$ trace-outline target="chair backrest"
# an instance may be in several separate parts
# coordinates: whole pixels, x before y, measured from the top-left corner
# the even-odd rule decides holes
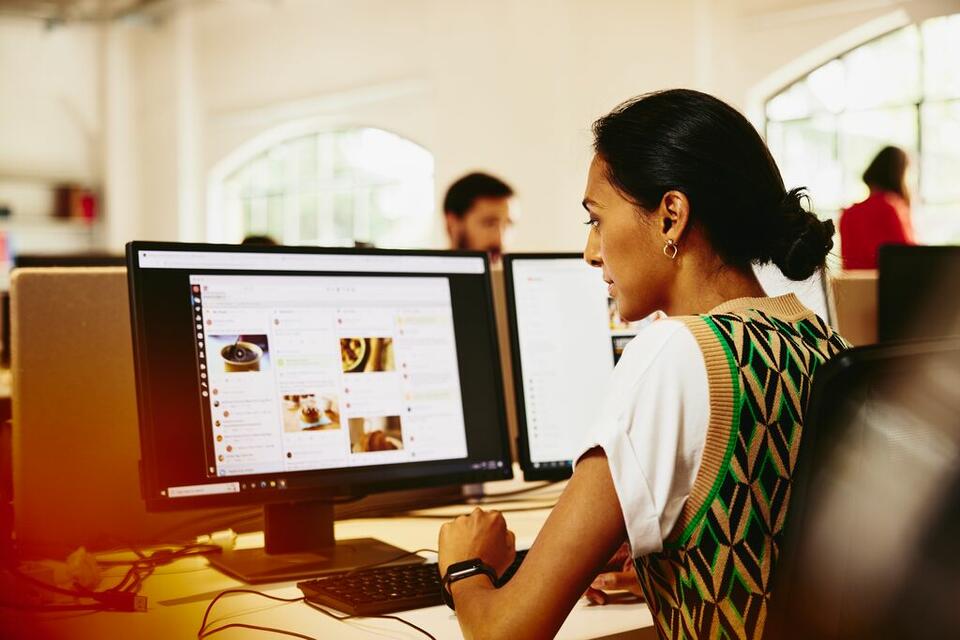
[[[59,557],[81,545],[96,549],[159,541],[167,532],[184,534],[215,530],[221,520],[235,516],[238,510],[148,514],[141,498],[138,467],[140,453],[126,271],[121,267],[15,269],[11,283],[13,432],[13,479],[14,528],[18,549],[26,556]]]
[[[960,413],[960,340],[888,344],[856,348],[840,354],[817,372],[805,420],[789,508],[764,637],[782,639],[936,638],[952,636],[960,626],[960,612],[956,606],[957,585],[960,580]]]

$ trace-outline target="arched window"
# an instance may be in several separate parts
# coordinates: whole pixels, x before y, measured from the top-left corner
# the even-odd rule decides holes
[[[324,246],[351,246],[358,242],[383,247],[421,247],[429,243],[434,223],[434,163],[432,154],[421,146],[388,131],[367,127],[303,134],[267,144],[243,153],[243,160],[212,180],[210,205],[214,224],[210,239],[236,243],[246,235],[268,235],[285,244],[302,244]]]
[[[842,208],[865,197],[868,191],[860,176],[874,155],[888,143],[906,149],[912,160],[908,179],[913,197],[914,226],[921,241],[936,243],[960,242],[960,13],[910,25],[882,36],[824,64],[768,100],[765,106],[767,140],[789,187],[803,185],[809,187],[814,206],[821,216],[834,218]]]

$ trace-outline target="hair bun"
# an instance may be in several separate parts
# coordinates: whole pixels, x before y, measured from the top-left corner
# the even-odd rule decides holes
[[[828,220],[821,220],[804,206],[804,200],[809,200],[802,187],[788,191],[780,201],[776,218],[779,223],[772,231],[769,258],[787,278],[797,281],[807,280],[816,271],[824,267],[827,255],[833,247],[834,223]]]

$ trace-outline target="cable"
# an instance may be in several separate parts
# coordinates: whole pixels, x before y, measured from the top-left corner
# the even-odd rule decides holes
[[[219,632],[232,628],[244,628],[257,630],[300,638],[304,640],[317,640],[312,637],[292,631],[275,628],[243,623],[231,623],[210,629],[207,628],[209,616],[214,605],[222,597],[233,594],[248,594],[257,595],[272,600],[285,603],[302,602],[308,606],[340,622],[344,622],[351,619],[366,618],[388,619],[400,622],[416,630],[431,640],[437,640],[435,636],[415,624],[397,616],[390,615],[368,616],[338,615],[305,599],[303,596],[295,598],[286,598],[248,589],[230,589],[220,593],[209,603],[197,634],[197,639],[201,640]]]
[[[208,630],[198,635],[198,639],[206,638],[217,633],[233,628],[241,628],[267,632],[281,635],[285,635],[306,640],[318,640],[317,638],[296,632],[282,629],[243,623],[228,623],[228,624]]]
[[[402,623],[418,631],[431,640],[437,640],[437,638],[424,629],[413,623],[397,616],[391,615],[361,616],[346,615],[340,616],[308,600],[303,600],[306,605],[336,620],[343,622],[350,619],[363,618],[370,618],[394,620]]]
[[[295,632],[276,628],[238,623],[232,623],[211,629],[207,628],[210,614],[216,602],[227,595],[238,594],[248,594],[257,595],[272,600],[285,603],[302,602],[308,606],[338,621],[343,622],[350,619],[363,618],[374,618],[395,620],[418,631],[431,640],[437,640],[434,636],[424,629],[398,616],[390,615],[366,616],[338,615],[309,601],[303,596],[292,598],[286,598],[250,589],[228,589],[216,595],[210,602],[205,610],[197,636],[198,640],[231,628],[245,628],[279,634],[309,640],[317,640],[311,637]],[[413,551],[405,552],[388,559],[360,566],[350,570],[344,575],[351,575],[359,571],[390,564],[403,558],[423,552],[438,553],[435,549],[423,548]]]
[[[229,589],[220,593],[211,600],[205,611],[198,634],[198,638],[203,638],[207,626],[207,622],[212,609],[216,602],[227,595],[238,594],[251,594],[256,595],[279,602],[297,602],[305,600],[303,596],[292,598],[285,598],[250,589]]]
[[[132,550],[139,558],[123,562],[131,566],[117,584],[101,591],[96,591],[77,585],[71,589],[60,587],[43,581],[22,572],[14,566],[5,568],[14,577],[41,589],[65,596],[94,600],[95,603],[60,605],[30,605],[26,603],[4,603],[4,606],[16,608],[28,607],[28,610],[53,611],[87,610],[106,611],[146,611],[147,598],[136,594],[144,580],[150,576],[156,567],[169,563],[181,558],[221,550],[215,545],[196,544],[174,549],[159,549],[147,555],[136,548]]]
[[[53,604],[46,605],[27,603],[18,603],[14,602],[0,601],[0,608],[5,608],[26,611],[46,613],[50,613],[72,611],[106,611],[107,609],[103,604],[92,604],[59,605]]]

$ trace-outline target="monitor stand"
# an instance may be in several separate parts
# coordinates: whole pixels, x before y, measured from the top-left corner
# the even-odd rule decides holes
[[[420,563],[424,560],[416,555],[405,555],[405,550],[371,538],[362,538],[337,541],[334,536],[334,503],[327,501],[302,502],[264,505],[264,528],[265,546],[261,548],[226,550],[222,554],[207,556],[211,565],[230,576],[249,584],[286,581],[345,571],[368,565],[381,564],[407,564]]]

